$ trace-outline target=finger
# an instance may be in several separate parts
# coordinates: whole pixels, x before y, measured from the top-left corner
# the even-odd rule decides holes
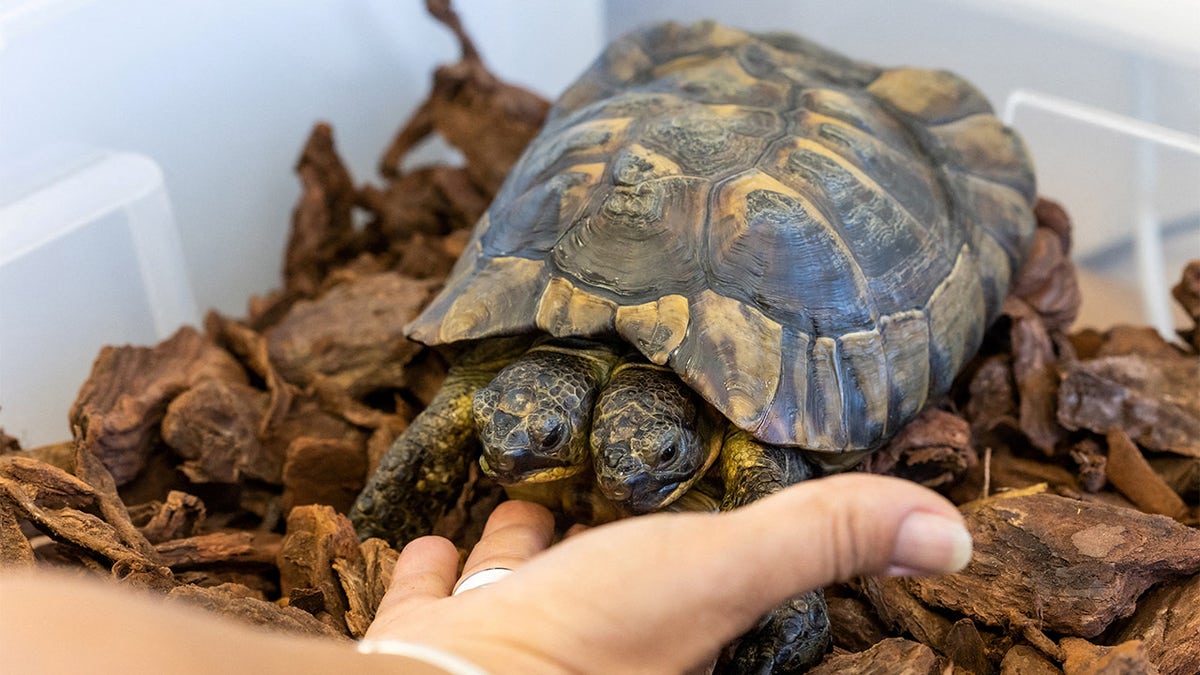
[[[371,624],[368,634],[377,633],[385,628],[384,624],[394,621],[401,621],[408,612],[428,602],[449,596],[457,577],[458,551],[450,541],[442,537],[428,536],[413,540],[403,548],[395,564],[390,585],[377,610],[377,617],[388,617],[388,622],[379,621]]]
[[[463,570],[462,579],[482,570],[497,567],[515,569],[548,547],[554,532],[554,519],[552,514],[542,506],[519,500],[512,500],[501,503],[489,517],[479,541],[469,555]]]
[[[756,537],[754,526],[771,528],[773,523],[792,523],[791,532],[777,530],[764,536],[776,538],[787,550],[781,554],[803,556],[811,560],[803,571],[793,571],[795,582],[815,587],[863,574],[881,573],[890,568],[933,574],[957,571],[968,563],[971,552],[971,539],[961,514],[953,504],[935,492],[901,479],[860,474],[846,474],[813,482],[807,491],[785,491],[730,515],[736,526],[751,523],[750,537]],[[805,555],[806,550],[817,550],[821,555]]]
[[[843,474],[798,485],[718,518],[716,527],[705,527],[707,538],[681,532],[681,544],[692,558],[707,561],[707,566],[695,568],[692,573],[725,581],[712,592],[720,597],[707,597],[707,607],[734,608],[722,615],[745,627],[766,612],[799,593],[864,574],[876,573],[892,568],[920,569],[926,573],[958,570],[969,560],[971,541],[956,507],[937,493],[906,480],[861,474]],[[712,554],[720,550],[739,552],[729,557]]]
[[[905,571],[922,575],[957,571],[966,565],[971,556],[971,538],[956,507],[937,493],[901,479],[848,473],[816,481],[780,493],[728,514],[718,532],[711,536],[723,546],[748,552],[734,565],[714,572],[731,582],[725,587],[729,596],[738,596],[753,616],[801,592],[865,574]]]

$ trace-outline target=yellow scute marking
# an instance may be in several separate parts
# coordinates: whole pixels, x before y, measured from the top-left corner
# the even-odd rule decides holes
[[[667,295],[657,300],[643,304],[617,307],[615,327],[617,332],[651,361],[659,365],[665,365],[668,359],[684,338],[688,327],[689,317],[688,300],[682,295]]]
[[[805,196],[769,175],[757,170],[752,170],[732,179],[720,188],[717,200],[717,212],[734,214],[743,229],[746,225],[746,203],[749,193],[760,190],[781,194],[800,203],[811,213],[820,213]]]
[[[442,293],[453,292],[457,297],[448,309],[439,329],[440,340],[444,343],[489,336],[520,328],[528,322],[533,298],[538,290],[543,264],[537,261],[515,257],[491,259],[483,269],[463,283],[459,282]]]
[[[688,382],[693,384],[704,397],[737,425],[743,428],[755,428],[779,386],[780,375],[782,327],[757,310],[739,301],[705,290],[691,300],[691,310],[696,326],[702,327],[702,333],[689,336],[691,360],[683,364]],[[718,370],[722,377],[714,378],[705,374],[712,369]]]
[[[554,278],[547,285],[540,298],[536,312],[536,323],[538,327],[554,336],[587,336],[601,334],[612,330],[616,309],[615,303],[574,287],[570,282],[562,278]]]

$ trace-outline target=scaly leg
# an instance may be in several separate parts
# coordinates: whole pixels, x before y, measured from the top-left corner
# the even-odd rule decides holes
[[[431,532],[434,524],[456,501],[466,480],[469,465],[477,458],[477,442],[472,420],[472,401],[476,391],[487,384],[497,372],[527,346],[527,340],[489,340],[474,347],[462,355],[450,369],[440,390],[426,408],[394,442],[385,454],[351,509],[350,516],[361,538],[380,537],[397,546]]]
[[[745,634],[722,656],[718,671],[737,673],[781,673],[800,672],[818,663],[827,650],[831,640],[827,606],[821,588],[792,598],[762,618],[759,624]],[[721,474],[726,487],[722,510],[737,508],[774,493],[788,486],[813,477],[814,471],[800,450],[769,445],[759,442],[743,431],[732,429],[727,432],[721,454]],[[799,519],[806,514],[794,514]]]

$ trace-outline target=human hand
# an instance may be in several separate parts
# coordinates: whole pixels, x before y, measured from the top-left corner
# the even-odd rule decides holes
[[[491,585],[450,596],[457,579],[458,552],[448,540],[428,536],[411,542],[399,556],[391,586],[366,637],[424,644],[453,653],[494,672],[682,672],[710,662],[722,646],[748,629],[767,611],[802,592],[862,574],[925,574],[958,571],[969,561],[971,542],[956,508],[936,493],[904,480],[859,474],[847,474],[802,483],[740,509],[723,514],[653,514],[590,529],[550,548],[554,519],[543,507],[520,501],[503,502],[490,517],[481,540],[467,559],[462,578],[489,567],[510,567],[515,573]]]

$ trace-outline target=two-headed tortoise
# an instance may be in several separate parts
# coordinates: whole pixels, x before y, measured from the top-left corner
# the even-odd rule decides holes
[[[806,476],[804,453],[831,467],[881,445],[926,405],[942,397],[994,318],[1033,237],[1033,171],[1019,138],[995,118],[981,93],[953,73],[913,68],[883,69],[848,59],[792,35],[748,33],[704,21],[690,26],[663,24],[618,39],[556,103],[544,128],[514,167],[437,299],[410,326],[410,337],[430,345],[458,345],[460,355],[438,397],[390,450],[354,507],[360,534],[403,539],[425,533],[461,483],[477,437],[483,442],[482,468],[505,485],[527,485],[595,473],[597,491],[633,512],[654,511],[684,493],[718,457],[728,508]]]

